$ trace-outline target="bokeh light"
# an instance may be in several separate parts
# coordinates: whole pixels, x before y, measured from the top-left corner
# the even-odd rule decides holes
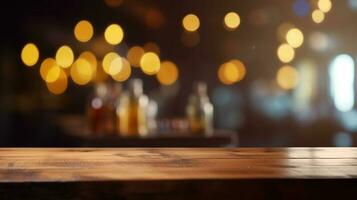
[[[318,5],[319,10],[320,10],[325,13],[329,12],[331,10],[332,6],[332,2],[329,0],[318,0],[317,7]]]
[[[225,27],[229,30],[235,30],[239,26],[241,21],[239,15],[237,13],[233,12],[230,12],[226,14],[224,18],[224,23]]]
[[[309,39],[309,46],[313,49],[319,51],[323,51],[327,49],[329,47],[330,43],[328,36],[324,33],[320,32],[314,32],[310,34]]]
[[[299,29],[295,28],[288,30],[286,37],[286,40],[291,47],[296,48],[300,47],[303,43],[304,39],[304,35],[303,34]]]
[[[74,59],[74,55],[72,50],[69,46],[63,45],[65,46],[62,46],[57,50],[55,58],[58,65],[64,68],[66,68],[70,67],[73,63]]]
[[[156,43],[152,42],[148,42],[143,45],[143,49],[147,52],[153,52],[157,54],[158,55],[160,55],[160,48]]]
[[[93,73],[92,74],[92,79],[94,79],[97,73],[97,66],[98,64],[96,56],[91,52],[89,51],[84,51],[86,52],[82,52],[79,57],[80,58],[84,59],[90,63],[91,69]]]
[[[312,20],[316,23],[322,23],[324,21],[325,15],[321,10],[314,10],[312,13]]]
[[[196,15],[192,14],[189,14],[185,16],[182,21],[182,26],[183,24],[184,29],[190,32],[192,32],[197,31],[200,26],[200,21],[198,17]]]
[[[239,74],[238,75],[238,79],[237,77],[236,82],[238,82],[242,80],[246,75],[246,68],[242,61],[235,59],[229,61],[234,64],[238,70]]]
[[[121,59],[120,58],[120,57],[117,53],[113,52],[108,52],[104,57],[102,61],[103,71],[110,75],[112,75],[116,74],[115,72],[119,72],[122,66],[114,65],[117,64],[119,64],[117,58]],[[116,63],[114,64],[112,66],[112,63],[115,59],[116,61]],[[118,67],[120,68],[119,70],[117,69]]]
[[[116,74],[112,75],[112,78],[117,81],[121,82],[125,81],[130,77],[131,73],[131,67],[129,61],[124,58],[122,58],[122,68],[120,72]]]
[[[335,105],[336,109],[342,112],[346,112],[351,110],[354,108],[355,96],[355,63],[353,57],[347,54],[340,54],[335,57],[331,63],[329,67],[330,91],[331,96]]]
[[[63,69],[59,68],[60,70],[60,74],[58,78],[53,82],[46,82],[46,85],[49,91],[52,93],[57,95],[61,94],[65,92],[68,86],[68,79]]]
[[[87,20],[83,20],[79,22],[78,22],[75,27],[74,30],[74,34],[76,39],[81,42],[86,42],[90,40],[92,38],[93,34],[93,28],[92,24],[88,21]]]
[[[277,36],[279,41],[281,42],[285,42],[286,40],[286,36],[289,30],[293,29],[294,28],[296,27],[292,24],[287,22],[280,24],[277,30]]]
[[[117,74],[122,70],[123,62],[121,57],[119,56],[115,58],[111,61],[109,68],[109,75],[113,75]]]
[[[294,4],[293,5],[293,10],[295,14],[301,17],[307,16],[309,14],[310,8],[310,4],[306,1],[308,0],[295,0]]]
[[[299,81],[299,74],[297,70],[293,67],[288,65],[285,65],[279,69],[276,78],[277,82],[280,87],[286,90],[289,90],[294,88],[298,85]]]
[[[130,64],[134,67],[140,67],[140,60],[143,55],[144,55],[145,51],[144,49],[139,46],[134,46],[130,48],[127,54],[127,58]]]
[[[93,76],[92,72],[93,73],[91,65],[87,60],[80,58],[78,58],[73,64],[70,70],[70,74],[72,79],[76,84],[80,85],[84,85],[90,82]]]
[[[246,73],[246,69],[244,65],[241,61],[237,60],[232,60],[230,61],[225,63],[220,66],[218,70],[218,77],[219,79],[223,84],[230,85],[234,83],[238,82],[244,78]]]
[[[156,75],[158,81],[163,85],[171,85],[177,81],[179,74],[178,68],[177,67],[173,62],[169,61],[163,61],[161,64],[160,70],[159,71]]]
[[[153,52],[146,52],[142,57],[140,61],[140,66],[142,70],[145,74],[152,75],[156,74],[160,69],[160,60],[158,56],[158,55]]]
[[[116,24],[110,24],[106,29],[104,35],[105,39],[108,43],[112,45],[116,45],[120,43],[123,39],[124,38],[124,34],[123,30],[120,25]]]
[[[41,64],[40,69],[40,73],[41,77],[45,82],[49,82],[50,83],[55,81],[59,78],[61,70],[59,66],[57,65],[56,61],[52,58],[46,58]]]
[[[295,53],[294,49],[288,44],[282,44],[278,47],[277,52],[277,54],[280,61],[284,63],[288,63],[292,61],[294,59]]]
[[[27,43],[23,48],[21,52],[21,58],[23,63],[27,66],[33,66],[38,62],[39,56],[39,51],[36,45],[32,43]]]

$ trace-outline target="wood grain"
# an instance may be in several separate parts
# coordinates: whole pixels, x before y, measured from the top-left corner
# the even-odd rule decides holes
[[[234,180],[257,179],[353,179],[357,177],[357,148],[96,148],[95,148],[2,148],[0,152],[0,183],[62,182],[123,181],[151,181],[199,180]]]

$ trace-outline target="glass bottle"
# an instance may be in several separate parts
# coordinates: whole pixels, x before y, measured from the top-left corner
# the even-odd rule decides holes
[[[208,136],[213,134],[213,106],[210,102],[209,98],[207,94],[207,86],[204,82],[200,82],[195,85],[194,89],[194,93],[189,96],[188,105],[187,103],[186,111],[187,119],[189,124],[190,130],[192,134],[206,135]]]
[[[115,112],[114,108],[114,104],[112,104],[112,99],[113,97],[109,95],[111,88],[107,84],[103,83],[99,83],[94,86],[94,91],[90,98],[89,105],[87,111],[87,116],[89,123],[90,130],[92,134],[100,135],[107,134],[112,134],[116,129],[115,125],[116,121],[113,112]]]
[[[129,83],[128,91],[124,92],[121,96],[119,104],[117,108],[117,113],[118,117],[120,134],[123,136],[146,136],[148,132],[147,124],[146,119],[146,112],[148,104],[148,98],[143,92],[143,82],[139,79],[132,79]]]

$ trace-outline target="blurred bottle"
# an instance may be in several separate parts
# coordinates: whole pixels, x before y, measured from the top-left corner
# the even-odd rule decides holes
[[[148,104],[149,101],[147,96],[143,94],[143,82],[139,79],[132,79],[129,83],[129,87],[128,91],[122,94],[120,100],[119,105],[117,108],[117,113],[118,117],[120,134],[123,136],[146,136],[148,132],[147,123],[147,116],[146,116]]]
[[[157,102],[151,99],[150,98],[146,111],[146,121],[149,134],[157,134],[157,120],[158,106]]]
[[[200,82],[195,85],[194,89],[194,93],[190,95],[186,109],[186,113],[189,125],[190,131],[194,134],[198,134],[211,135],[213,132],[213,107],[209,100],[209,98],[207,94],[207,86],[204,82]]]
[[[94,91],[90,98],[89,105],[87,111],[87,115],[91,132],[95,134],[113,134],[116,130],[116,114],[115,116],[116,101],[120,93],[121,89],[121,85],[115,85],[111,87],[107,84],[99,83],[94,86]]]

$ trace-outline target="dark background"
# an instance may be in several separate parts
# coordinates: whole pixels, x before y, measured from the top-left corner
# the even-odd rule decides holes
[[[185,103],[195,81],[207,81],[211,100],[215,106],[215,128],[235,130],[240,136],[240,146],[356,146],[356,135],[357,115],[354,110],[347,113],[339,113],[334,106],[329,91],[328,65],[335,56],[342,53],[347,53],[355,59],[357,51],[356,39],[357,27],[355,23],[357,13],[346,0],[333,1],[333,7],[322,24],[315,24],[311,19],[311,7],[307,16],[298,16],[293,12],[294,0],[253,0],[249,1],[217,0],[169,0],[124,0],[121,6],[114,8],[109,7],[101,0],[52,1],[48,0],[26,1],[14,0],[3,2],[1,6],[0,93],[0,146],[75,146],[81,144],[67,137],[55,123],[56,117],[65,114],[84,114],[86,104],[93,85],[77,86],[71,82],[66,92],[60,95],[54,95],[49,92],[38,74],[38,65],[32,68],[25,67],[20,58],[21,49],[30,40],[39,46],[41,59],[54,55],[58,47],[64,44],[70,44],[76,55],[85,49],[91,48],[92,43],[82,45],[73,37],[73,28],[79,20],[88,19],[94,25],[95,35],[93,40],[100,39],[106,26],[112,23],[118,23],[123,27],[125,34],[124,42],[114,48],[121,54],[125,54],[129,47],[152,41],[160,45],[160,58],[173,60],[179,68],[180,74],[178,82],[173,89],[174,95],[166,100],[159,114],[160,118],[184,117]],[[317,75],[317,84],[307,112],[301,114],[294,104],[294,91],[284,91],[278,87],[275,80],[276,72],[282,65],[276,55],[276,49],[281,42],[277,39],[276,30],[283,21],[293,23],[304,32],[305,42],[297,51],[292,66],[306,59],[313,60]],[[240,59],[246,64],[247,75],[242,81],[227,87],[218,81],[217,72],[219,65],[232,58]],[[200,43],[194,47],[185,47],[180,40],[183,31],[181,20],[187,13],[194,13],[200,17]],[[160,100],[163,89],[154,77],[149,77],[137,70],[132,75],[144,79],[145,94]],[[309,35],[317,31],[327,34],[332,45],[326,50],[321,52],[313,50],[308,44]],[[241,26],[236,30],[230,32],[223,28],[222,19],[228,11],[237,11],[241,18]],[[147,22],[148,12],[154,12],[162,19],[159,27],[150,27]],[[348,118],[349,127],[343,120]]]

